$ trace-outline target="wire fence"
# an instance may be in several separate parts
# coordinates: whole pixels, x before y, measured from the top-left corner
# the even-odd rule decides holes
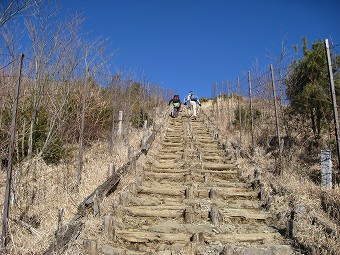
[[[60,157],[56,154],[61,152],[49,150],[55,150],[63,144],[74,144],[78,142],[79,136],[79,127],[81,123],[82,102],[85,96],[86,102],[84,140],[85,144],[89,144],[95,140],[112,136],[117,130],[119,110],[123,112],[123,121],[124,125],[123,140],[129,134],[132,127],[142,128],[145,121],[151,126],[159,110],[163,106],[171,91],[165,89],[142,78],[134,77],[130,74],[112,74],[90,66],[87,74],[85,65],[78,63],[71,65],[58,65],[54,62],[46,64],[31,57],[25,57],[19,74],[19,56],[14,56],[2,54],[0,66],[0,155],[2,163],[2,167],[6,167],[8,157],[7,152],[14,97],[14,91],[19,80],[21,81],[16,132],[15,153],[16,163],[20,161],[29,155],[35,154],[44,155],[48,158]]]
[[[285,123],[285,113],[290,101],[287,95],[287,84],[299,84],[305,82],[303,76],[294,76],[294,81],[290,81],[294,67],[299,62],[288,58],[277,61],[273,66],[273,76],[269,66],[260,71],[260,66],[255,66],[252,70],[236,78],[215,83],[212,88],[214,99],[213,112],[227,121],[227,129],[239,130],[240,133],[251,132],[251,136],[256,137],[257,143],[264,139],[268,144],[268,137],[278,135],[277,129],[280,128],[282,135],[287,135],[287,123]],[[68,114],[65,110],[73,101],[75,113],[71,114],[74,120],[79,121],[81,100],[86,78],[86,67],[85,62],[72,61],[68,62],[64,60],[57,63],[52,59],[46,63],[42,59],[26,56],[23,63],[21,76],[22,84],[20,98],[18,129],[27,129],[29,123],[35,118],[33,109],[44,109],[47,116],[59,119],[60,123],[65,123],[67,117],[60,117]],[[127,120],[131,120],[132,112],[139,112],[142,117],[136,116],[137,126],[141,126],[145,116],[149,121],[152,115],[150,111],[172,96],[172,92],[149,82],[143,77],[139,79],[132,77],[131,73],[125,72],[111,74],[104,68],[97,66],[89,69],[89,78],[92,87],[96,88],[96,92],[92,91],[90,95],[91,104],[87,107],[93,110],[99,102],[94,103],[95,92],[102,99],[101,104],[111,104],[111,111],[118,116],[118,110],[124,110]],[[2,138],[7,137],[10,120],[10,111],[13,98],[15,85],[18,81],[19,57],[8,54],[1,54],[0,71],[0,100],[1,105],[0,120],[0,127]],[[338,74],[339,66],[337,58],[340,44],[332,44],[331,48],[334,65],[334,74]],[[315,62],[314,66],[315,70],[326,76],[325,66]],[[1,146],[1,151],[5,151],[6,139],[2,139]],[[319,100],[324,103],[328,104],[332,101],[328,97]],[[77,140],[76,131],[67,131],[73,135],[73,142]],[[316,57],[321,58],[326,57],[319,52]],[[106,90],[112,91],[105,95],[101,92]],[[22,136],[27,135],[28,130],[22,131]],[[135,100],[142,102],[136,107]],[[275,85],[275,98],[272,90]],[[74,127],[80,126],[74,122]],[[275,110],[275,99],[277,105]]]
[[[326,54],[317,51],[315,55],[315,59],[323,59],[323,62],[310,60],[312,67],[310,76],[302,74],[305,70],[300,71],[302,75],[296,75],[297,69],[303,58],[292,61],[282,61],[273,66],[273,75],[269,66],[261,71],[257,67],[239,77],[227,81],[215,82],[212,87],[214,101],[213,110],[213,114],[222,120],[221,126],[226,130],[240,132],[239,141],[246,147],[260,146],[268,148],[273,141],[278,137],[282,138],[294,135],[298,136],[296,129],[304,130],[308,129],[312,132],[314,128],[322,128],[311,122],[307,106],[301,104],[301,108],[305,111],[303,114],[292,114],[291,99],[297,95],[286,94],[303,85],[300,84],[307,84],[306,77],[317,81],[308,92],[307,98],[305,104],[311,104],[310,101],[314,100],[315,104],[327,105],[327,109],[323,107],[318,108],[318,105],[311,108],[312,114],[316,115],[318,109],[322,109],[322,120],[324,126],[323,130],[329,147],[336,151],[332,142],[335,136],[334,127],[334,122],[325,111],[330,108],[332,103],[329,85],[329,76],[327,70]],[[338,51],[340,45],[337,44],[331,47],[333,70],[334,74],[337,74],[339,68]],[[320,77],[315,78],[315,73],[319,73]],[[255,144],[250,144],[253,139]],[[325,88],[321,92],[321,87]]]

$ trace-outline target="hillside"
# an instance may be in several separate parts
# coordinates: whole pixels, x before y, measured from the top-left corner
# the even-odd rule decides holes
[[[107,151],[107,145],[99,141],[86,149],[83,182],[78,191],[75,187],[75,163],[48,166],[38,158],[23,164],[27,180],[22,188],[29,191],[26,195],[35,194],[31,204],[26,204],[29,209],[24,216],[19,214],[21,206],[12,208],[10,225],[13,242],[10,244],[11,254],[25,254],[57,251],[69,254],[125,254],[293,254],[293,250],[305,254],[335,254],[339,248],[337,233],[338,229],[339,187],[325,192],[305,174],[306,170],[296,157],[283,162],[284,165],[280,176],[275,175],[275,157],[259,147],[254,157],[247,149],[247,140],[239,147],[235,146],[238,136],[238,132],[228,130],[223,119],[217,118],[213,112],[213,101],[207,101],[202,107],[204,111],[196,121],[186,117],[184,110],[177,119],[170,118],[165,112],[159,115],[156,136],[147,154],[138,154],[142,137],[146,135],[145,131],[133,132],[129,137],[129,143],[117,139],[112,159]],[[125,171],[113,191],[103,197],[98,193],[100,211],[95,211],[93,200],[82,210],[81,204],[87,201],[90,194],[107,180],[109,164],[112,160],[118,171]],[[65,234],[71,221],[82,224],[76,235],[61,246],[59,238]],[[128,152],[129,147],[133,146],[138,157],[135,168],[119,168],[129,161]],[[103,227],[104,221],[114,223],[115,233],[111,228]],[[58,220],[58,213],[63,207],[63,216]],[[59,241],[53,245],[55,238]],[[151,134],[151,128],[147,135]],[[318,168],[314,165],[309,167]]]
[[[277,7],[280,12],[273,16],[275,3],[260,3],[248,4],[229,15],[224,15],[243,3],[199,1],[101,1],[8,0],[0,4],[0,163],[0,208],[2,212],[2,236],[0,254],[86,254],[97,255],[128,254],[263,255],[278,254],[339,255],[340,195],[340,133],[337,103],[340,99],[340,45],[331,34],[339,35],[329,23],[329,11],[300,3],[302,12],[290,4]],[[172,118],[170,105],[187,94],[191,90],[200,99],[198,116],[192,116],[192,112],[183,105],[178,117]],[[288,32],[296,38],[283,37],[282,22],[287,22]],[[258,31],[256,40],[249,40],[247,30]],[[243,22],[233,23],[242,8]],[[259,19],[253,19],[255,13],[263,13]],[[329,3],[328,8],[336,10],[334,3]],[[249,58],[256,62],[250,67]],[[309,44],[307,36],[315,40]],[[258,58],[262,51],[266,58]],[[189,104],[196,105],[192,97]],[[279,30],[282,39],[278,44]]]

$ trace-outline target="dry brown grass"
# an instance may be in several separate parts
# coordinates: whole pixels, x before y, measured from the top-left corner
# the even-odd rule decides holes
[[[276,220],[273,224],[284,232],[286,231],[287,223],[291,212],[295,210],[295,244],[303,249],[310,254],[339,254],[340,248],[340,241],[338,235],[339,230],[340,200],[340,189],[337,187],[330,191],[323,191],[320,186],[313,181],[310,175],[312,169],[320,175],[322,166],[310,164],[299,158],[305,148],[297,146],[303,146],[307,143],[302,140],[300,144],[292,148],[284,154],[282,164],[282,173],[280,176],[274,175],[275,167],[275,153],[267,153],[263,147],[258,146],[253,161],[246,159],[239,158],[238,162],[242,170],[245,177],[253,175],[255,168],[260,170],[260,177],[262,184],[265,188],[273,197],[273,202],[270,210]],[[203,106],[204,111],[210,115],[219,128],[220,136],[224,138],[226,144],[230,146],[230,141],[239,141],[239,134],[238,130],[233,130],[225,124],[228,116],[225,110],[227,107],[226,102],[221,101],[220,109],[224,109],[218,114],[213,114],[211,102]],[[255,128],[255,137],[272,135],[270,136],[275,136],[275,124],[273,116],[263,124],[259,124]],[[243,133],[241,148],[250,154],[251,137],[249,131]],[[238,104],[234,102],[231,108],[234,112]],[[268,108],[272,107],[268,104]],[[262,129],[265,133],[261,133]],[[309,157],[314,156],[310,154]]]
[[[58,208],[64,208],[65,212],[64,223],[67,224],[77,211],[77,207],[95,188],[107,179],[109,161],[113,161],[118,168],[128,161],[128,144],[138,149],[141,136],[135,129],[129,137],[129,142],[116,140],[113,158],[109,154],[106,142],[98,141],[84,151],[85,165],[79,192],[75,189],[77,170],[76,157],[73,161],[54,166],[47,166],[41,159],[37,158],[24,162],[20,165],[18,179],[16,195],[16,204],[11,207],[11,216],[10,227],[12,238],[10,246],[12,254],[38,254],[46,249],[52,243],[57,225],[57,216]],[[340,244],[337,234],[339,230],[339,204],[340,192],[338,187],[330,191],[322,191],[320,186],[313,182],[308,174],[311,168],[318,169],[320,167],[304,164],[292,151],[283,162],[281,176],[274,175],[275,158],[272,153],[268,153],[262,148],[258,148],[253,162],[242,158],[238,158],[238,164],[242,170],[244,177],[253,175],[255,169],[259,169],[261,182],[274,199],[270,210],[274,217],[273,225],[285,232],[287,221],[292,210],[296,211],[295,243],[309,249],[311,254],[336,254],[340,249]],[[102,233],[102,217],[96,218],[90,215],[85,220],[86,224],[78,239],[71,243],[65,254],[85,254],[83,242],[92,239],[97,241],[98,245],[111,243]],[[218,125],[220,135],[230,147],[230,141],[238,141],[239,135],[238,131],[225,124],[228,114],[226,110],[218,117],[211,113],[212,105],[210,100],[201,107]],[[145,163],[151,160],[157,153],[162,135],[160,133],[147,156],[142,156],[137,162],[137,171],[141,172]],[[118,196],[114,195],[105,198],[101,205],[101,215],[112,215],[113,204],[117,202]],[[122,179],[117,191],[127,190],[134,180],[130,175],[126,175]],[[249,154],[251,139],[249,132],[243,133],[241,148]],[[16,222],[24,214],[22,220],[35,228],[37,233],[32,233],[26,228]],[[0,172],[1,183],[3,184],[6,177],[4,172]],[[230,106],[233,111],[238,105],[235,99]],[[3,198],[5,184],[1,185],[0,191]],[[273,127],[266,127],[272,133]],[[260,125],[256,129],[261,130]],[[302,150],[297,147],[296,151]],[[224,109],[228,108],[224,104]],[[335,234],[330,232],[334,230]]]
[[[55,230],[57,229],[58,212],[58,208],[64,208],[64,214],[63,223],[66,224],[72,219],[77,211],[78,205],[94,190],[107,179],[109,164],[112,161],[117,169],[128,161],[128,147],[132,146],[139,151],[140,142],[142,137],[142,130],[133,129],[128,136],[128,141],[117,138],[114,144],[112,157],[109,152],[107,142],[103,141],[98,141],[94,143],[89,147],[85,149],[84,156],[84,166],[82,176],[82,182],[78,190],[77,187],[77,155],[74,155],[73,160],[56,165],[46,165],[41,158],[35,158],[27,160],[16,167],[17,171],[16,198],[15,202],[11,207],[10,213],[11,217],[10,224],[11,243],[9,244],[9,248],[12,254],[40,254],[53,242]],[[83,241],[99,238],[98,243],[108,243],[108,240],[100,240],[99,234],[102,230],[102,218],[95,218],[89,215],[85,220],[85,227],[78,239],[69,246],[68,250],[63,254],[85,254]],[[112,214],[112,205],[117,197],[110,196],[102,201],[101,211],[101,215],[108,215]],[[126,177],[121,180],[120,189],[125,189],[131,181]],[[138,170],[144,164],[145,158],[143,155],[138,162]],[[6,177],[4,171],[0,172],[1,183],[5,183]],[[1,185],[0,190],[2,199],[4,196],[4,189],[5,185]],[[22,225],[27,224],[28,228]],[[156,120],[157,124],[161,120]]]
[[[58,209],[63,207],[64,213],[63,224],[67,224],[74,216],[80,203],[94,190],[108,178],[109,162],[114,162],[116,169],[128,162],[128,147],[133,146],[137,152],[144,131],[133,129],[126,140],[117,138],[114,144],[113,153],[111,157],[106,141],[97,141],[84,151],[84,166],[81,186],[76,189],[77,175],[77,154],[73,160],[54,166],[47,166],[41,158],[37,158],[24,162],[20,165],[16,196],[16,202],[11,208],[11,219],[10,223],[11,241],[9,248],[12,254],[40,254],[47,249],[54,239],[57,227]],[[98,245],[111,243],[102,233],[103,218],[90,215],[84,219],[86,225],[78,238],[72,242],[64,253],[75,255],[85,254],[84,245],[85,240],[96,240]],[[116,191],[113,196],[105,197],[100,206],[100,216],[113,214],[113,205],[119,198]],[[128,173],[121,179],[118,191],[128,190],[131,183],[135,181]],[[152,155],[158,154],[159,142],[162,137],[162,132],[155,140],[153,147],[147,155],[152,161]],[[137,162],[137,173],[141,173],[148,157],[142,155]],[[155,123],[158,127],[164,120],[164,113],[157,111]],[[34,234],[22,225],[18,219],[34,227]],[[5,184],[2,185],[0,190],[3,198]],[[1,181],[6,179],[5,173],[1,172]]]

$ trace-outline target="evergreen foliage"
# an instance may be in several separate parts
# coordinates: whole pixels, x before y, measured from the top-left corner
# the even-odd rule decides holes
[[[242,124],[242,128],[249,131],[251,130],[251,117],[250,110],[242,107],[241,110],[241,116]],[[238,109],[236,109],[234,110],[235,118],[232,124],[236,127],[239,127],[239,118],[240,114]],[[261,115],[261,111],[255,108],[253,108],[253,117],[254,121],[260,120]]]
[[[154,86],[149,86],[149,90],[153,90],[153,94],[147,90],[143,84],[125,79],[121,77],[119,83],[104,87],[100,86],[93,78],[89,79],[89,84],[86,102],[84,141],[85,146],[90,145],[95,141],[102,139],[107,139],[108,135],[112,132],[112,124],[117,130],[118,112],[123,111],[124,121],[127,126],[131,123],[134,127],[143,127],[145,119],[149,126],[153,124],[152,113],[156,107],[163,103],[159,94],[163,92]],[[70,156],[72,145],[78,143],[84,80],[74,80],[61,83],[56,86],[46,86],[45,94],[50,96],[42,95],[41,102],[41,106],[37,108],[37,115],[34,120],[32,138],[32,150],[33,156],[40,154],[47,164],[54,164]],[[17,145],[15,149],[15,161],[24,159],[28,154],[30,127],[33,109],[34,81],[27,82],[26,92],[22,97],[20,106],[18,110],[17,135]],[[0,144],[1,155],[1,160],[6,162],[7,156],[7,150],[9,135],[8,131],[11,123],[11,118],[12,104],[9,102],[2,111],[2,127],[0,130],[0,137],[2,142]],[[70,93],[62,94],[61,91],[70,91]],[[65,100],[65,104],[59,103]]]
[[[323,42],[319,40],[313,43],[311,49],[308,49],[307,39],[303,37],[303,44],[302,48],[304,54],[302,58],[292,63],[289,68],[289,74],[286,79],[287,93],[288,98],[290,101],[290,107],[289,112],[294,115],[299,115],[306,120],[309,120],[314,136],[318,139],[325,124],[330,121],[329,116],[332,116],[332,107],[330,94],[327,59],[325,52],[325,48]],[[335,75],[335,82],[336,90],[338,91],[340,84],[339,75]],[[334,56],[336,65],[339,63],[339,56]]]

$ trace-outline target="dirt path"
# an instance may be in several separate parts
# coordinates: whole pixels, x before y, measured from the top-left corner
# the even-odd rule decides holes
[[[226,156],[224,152],[210,135],[202,119],[193,120],[185,117],[180,117],[170,120],[170,124],[155,162],[149,164],[145,167],[142,185],[138,187],[135,195],[129,197],[115,213],[115,244],[101,247],[101,253],[106,254],[222,254],[228,255],[265,254],[294,254],[292,249],[278,232],[270,226],[271,216],[261,208],[257,199],[257,193],[247,188],[247,184],[240,180],[240,171],[236,164],[231,158]]]

